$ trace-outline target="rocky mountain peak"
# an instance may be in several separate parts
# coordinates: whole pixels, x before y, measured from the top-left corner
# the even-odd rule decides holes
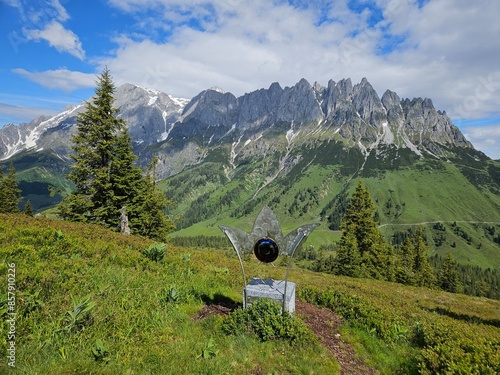
[[[324,134],[345,139],[349,145],[359,145],[363,152],[383,144],[393,144],[397,147],[408,147],[420,156],[426,150],[435,155],[442,154],[442,145],[472,147],[443,111],[437,111],[429,98],[401,99],[395,92],[388,90],[380,97],[366,78],[353,86],[349,78],[337,82],[330,80],[325,88],[316,82],[312,85],[304,78],[293,86],[283,88],[276,82],[271,84],[268,89],[261,89],[236,97],[231,93],[215,88],[204,90],[190,100],[177,99],[163,92],[127,84],[118,87],[115,94],[115,105],[119,110],[118,115],[126,120],[134,143],[134,150],[139,154],[145,151],[144,160],[148,159],[147,150],[159,142],[174,142],[180,149],[189,147],[189,156],[182,156],[187,164],[200,162],[205,152],[203,148],[217,144],[222,145],[238,141],[239,148],[263,137],[266,132],[293,131],[284,137],[289,141],[295,132],[301,132],[306,140],[308,134],[315,134],[316,139]],[[64,156],[69,152],[70,133],[78,112],[84,109],[83,104],[48,119],[41,119],[18,127],[8,126],[0,129],[0,158],[8,157],[24,149],[35,146],[39,149],[57,147],[57,152]],[[268,145],[254,148],[267,149]]]

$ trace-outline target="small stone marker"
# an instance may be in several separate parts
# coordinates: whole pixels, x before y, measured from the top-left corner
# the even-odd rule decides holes
[[[287,282],[286,295],[286,301],[284,300],[285,286],[285,281],[279,280],[267,279],[253,278],[249,284],[246,287],[244,291],[244,299],[246,294],[246,305],[247,307],[251,305],[259,299],[266,298],[273,300],[281,305],[285,307],[285,311],[287,311],[291,314],[293,314],[295,310],[295,283],[291,282]]]

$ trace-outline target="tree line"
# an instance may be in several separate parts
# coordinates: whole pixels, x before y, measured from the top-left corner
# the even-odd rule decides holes
[[[428,249],[425,243],[422,228],[417,229],[414,233],[405,237],[401,245],[396,251],[391,244],[386,243],[378,228],[378,223],[375,218],[375,207],[367,188],[363,187],[362,183],[358,182],[356,189],[345,208],[345,212],[340,222],[341,237],[336,250],[336,254],[316,259],[314,263],[313,270],[353,277],[359,277],[376,279],[401,283],[407,285],[438,288],[451,292],[462,292],[456,263],[449,252],[437,271],[437,275],[427,256]]]

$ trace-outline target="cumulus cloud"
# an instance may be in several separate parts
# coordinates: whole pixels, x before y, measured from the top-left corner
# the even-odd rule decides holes
[[[485,125],[477,126],[466,126],[462,127],[464,134],[469,141],[473,144],[475,148],[481,150],[491,158],[496,160],[500,160],[500,121],[496,124]]]
[[[94,87],[96,78],[95,74],[90,74],[73,71],[64,68],[55,70],[50,70],[42,72],[30,72],[24,69],[17,68],[19,69],[13,69],[13,72],[41,85],[48,88],[55,88],[60,89],[66,92],[71,92],[77,89],[84,88]]]
[[[193,0],[112,0],[111,4],[121,11],[131,13],[142,19],[148,16],[148,9],[170,26],[169,33],[163,38],[129,38],[126,34],[116,40],[116,54],[100,59],[101,66],[108,65],[118,81],[149,85],[178,96],[192,97],[205,88],[217,85],[237,95],[268,86],[276,80],[283,85],[293,85],[302,78],[325,85],[329,79],[338,80],[349,77],[356,83],[366,76],[381,96],[386,89],[394,90],[402,97],[431,97],[438,109],[446,110],[452,118],[475,117],[498,111],[498,95],[500,88],[500,38],[492,37],[500,34],[500,25],[495,18],[500,12],[500,1],[437,0],[429,2],[413,0],[380,0],[369,2],[373,6],[362,8],[367,2],[360,2],[356,10],[349,1],[285,2],[227,0],[223,1]],[[144,26],[138,21],[137,27]]]
[[[56,21],[52,21],[40,30],[25,30],[24,34],[27,39],[36,41],[45,40],[59,52],[67,52],[81,60],[85,59],[85,52],[82,47],[82,45],[77,35],[70,30],[66,29],[62,24]]]

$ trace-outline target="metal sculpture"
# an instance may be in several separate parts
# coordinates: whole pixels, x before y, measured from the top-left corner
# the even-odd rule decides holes
[[[251,233],[247,233],[237,228],[226,226],[218,226],[228,238],[236,251],[242,272],[244,285],[244,296],[243,307],[246,308],[246,290],[247,282],[242,259],[242,255],[249,254],[253,251],[257,259],[262,262],[267,263],[275,261],[279,255],[284,255],[289,256],[289,260],[286,272],[283,303],[283,314],[285,311],[288,276],[294,254],[298,247],[320,223],[309,224],[301,226],[284,236],[280,228],[277,217],[274,213],[268,206],[264,206],[258,215],[254,223],[253,229]]]

